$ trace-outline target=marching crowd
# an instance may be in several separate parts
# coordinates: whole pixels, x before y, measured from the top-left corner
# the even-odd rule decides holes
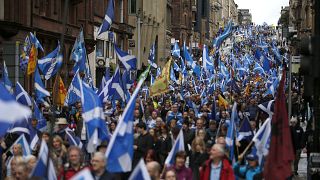
[[[258,45],[262,34],[264,43],[280,46],[281,42],[273,39],[276,32],[270,27],[256,27],[252,26],[249,34],[248,27],[237,28],[241,30],[234,30],[229,40],[233,42],[230,51],[226,50],[226,45],[212,53],[213,61],[215,65],[215,73],[198,78],[191,74],[185,77],[183,82],[171,82],[171,87],[168,92],[159,96],[149,96],[148,91],[141,91],[136,101],[133,117],[134,121],[134,150],[132,164],[133,170],[142,158],[145,162],[151,179],[181,180],[186,179],[220,180],[249,179],[263,179],[263,165],[258,154],[253,149],[252,139],[273,111],[273,105],[264,107],[265,103],[275,99],[277,92],[271,93],[266,93],[270,89],[269,78],[273,77],[272,72],[277,79],[281,73],[280,67],[286,68],[285,58],[278,59],[274,56],[270,47],[266,50]],[[89,169],[95,179],[128,179],[131,173],[111,173],[106,170],[107,157],[104,156],[109,143],[105,140],[96,148],[96,152],[90,154],[86,152],[86,131],[82,117],[82,103],[78,102],[71,107],[63,107],[54,122],[53,132],[37,130],[37,135],[49,146],[49,153],[54,165],[54,169],[58,179],[70,179],[78,172],[85,168]],[[29,179],[29,175],[36,165],[40,148],[40,143],[32,150],[31,155],[24,156],[23,147],[20,143],[13,144],[20,134],[8,133],[1,141],[0,151],[2,155],[2,179]],[[297,175],[299,158],[302,151],[306,151],[308,142],[300,123],[308,122],[308,108],[307,103],[303,102],[303,86],[298,79],[294,79],[292,112],[294,116],[290,121],[293,144],[296,156],[292,171],[293,175]],[[124,109],[124,103],[107,101],[104,105],[105,120],[111,137],[115,131],[119,119]],[[250,138],[241,138],[237,135],[234,136],[234,149],[228,148],[228,129],[235,120],[237,132],[248,122],[249,126]],[[263,51],[270,60],[270,73],[262,73],[255,69],[256,49]],[[173,162],[167,163],[166,160],[181,130],[183,134],[184,144],[184,151],[179,151],[174,154]],[[83,146],[73,146],[66,133],[71,133],[82,141]],[[227,69],[230,81],[226,83],[221,81],[221,64]],[[242,67],[246,67],[246,59],[251,59],[244,74],[235,63],[236,58]],[[33,128],[37,128],[37,119],[33,117],[30,121]],[[50,114],[45,115],[47,120],[52,118]],[[236,115],[232,110],[235,102]],[[181,66],[179,59],[175,59],[176,63]],[[287,53],[281,52],[283,58]],[[44,111],[49,111],[43,106]],[[241,34],[246,34],[237,38]],[[210,86],[215,83],[215,87]]]

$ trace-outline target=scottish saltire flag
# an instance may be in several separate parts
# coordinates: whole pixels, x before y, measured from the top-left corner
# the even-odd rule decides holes
[[[47,143],[43,140],[42,140],[37,163],[29,176],[29,178],[35,177],[40,178],[46,177],[46,179],[51,180],[57,180],[56,172],[52,161],[49,157],[49,151],[47,145]]]
[[[108,99],[110,95],[111,84],[113,77],[112,77],[107,81],[106,81],[104,85],[102,83],[102,87],[103,86],[101,91],[100,91],[98,95],[100,100],[102,101],[100,102],[106,102]]]
[[[26,72],[28,64],[30,51],[31,49],[31,44],[28,34],[25,39],[25,42],[24,42],[22,51],[20,57],[19,65],[22,72]]]
[[[136,99],[141,87],[148,75],[150,69],[150,65],[146,71],[141,74],[139,81],[131,97],[124,110],[122,115],[119,120],[116,128],[114,133],[111,138],[108,146],[106,151],[107,165],[107,170],[111,172],[128,172],[132,170],[133,148],[134,135],[133,128],[133,116],[135,108]]]
[[[113,100],[123,100],[121,101],[125,102],[125,94],[124,90],[122,86],[122,80],[120,72],[120,69],[118,65],[115,71],[114,75],[112,79],[109,95],[113,97]]]
[[[42,103],[46,100],[43,99],[48,96],[50,96],[50,94],[45,88],[40,76],[39,72],[38,67],[36,67],[35,74],[34,73],[35,79],[34,85],[35,89],[35,98],[37,103]]]
[[[258,73],[261,74],[265,74],[265,72],[263,68],[262,68],[258,62],[256,62],[254,67],[253,71]]]
[[[173,65],[173,69],[176,71],[180,71],[180,68],[176,62],[174,60]]]
[[[253,137],[253,134],[249,120],[247,116],[245,116],[242,123],[241,124],[238,134],[237,140],[239,141],[244,140],[251,141]]]
[[[62,56],[60,53],[60,45],[59,42],[57,48],[46,56],[38,60],[38,66],[41,71],[44,75],[46,80],[47,80],[54,76],[58,71],[62,65]]]
[[[9,76],[5,61],[3,61],[3,75],[1,80],[4,85],[9,92],[12,93],[13,93],[12,84],[9,78]]]
[[[82,81],[80,85],[81,98],[82,108],[83,109],[82,116],[84,121],[85,121],[87,133],[88,140],[87,149],[88,152],[91,153],[95,151],[97,146],[100,145],[101,141],[108,140],[109,138],[109,134],[107,129],[106,126],[105,118],[103,108],[100,100],[98,96],[93,90],[93,89],[86,84]]]
[[[170,69],[170,77],[171,81],[175,82],[176,84],[177,80],[178,79],[176,79],[174,71],[172,67]]]
[[[269,118],[272,118],[274,109],[274,100],[269,100],[271,101],[265,102],[263,103],[258,105],[259,108],[263,111],[269,115]]]
[[[211,70],[212,72],[213,68],[213,63],[209,57],[208,52],[207,46],[205,45],[203,45],[203,51],[202,56],[203,68],[206,70]]]
[[[266,55],[262,54],[261,59],[261,60],[263,64],[263,68],[265,72],[269,72],[270,68],[270,64],[269,60]]]
[[[147,170],[145,163],[143,159],[141,159],[131,174],[129,178],[129,180],[151,180],[150,176]]]
[[[278,78],[273,81],[273,82],[268,88],[265,94],[265,96],[271,94],[274,98],[275,96],[276,90],[279,84],[279,79]]]
[[[41,51],[45,51],[44,50],[38,39],[36,37],[31,31],[30,34],[30,42],[35,45],[36,49],[40,49]]]
[[[79,70],[80,72],[84,72],[86,69],[86,51],[84,41],[83,30],[81,29],[77,38],[74,44],[73,48],[71,52],[71,58],[69,58],[75,61],[75,63],[73,69],[74,72],[76,72]]]
[[[70,180],[95,180],[94,177],[93,177],[91,172],[89,168],[85,168],[83,169],[77,173],[73,176],[72,176]]]
[[[27,119],[27,117],[25,117],[19,121],[14,122],[8,131],[10,133],[16,133],[20,135],[21,134],[31,135],[30,134],[29,127],[29,123]]]
[[[80,138],[76,136],[72,130],[68,128],[65,129],[65,130],[67,137],[67,139],[69,143],[69,145],[71,145],[79,147],[81,150],[83,146],[83,145]]]
[[[155,62],[155,43],[153,43],[150,49],[149,53],[148,62],[153,68],[157,68],[157,64]]]
[[[29,95],[24,89],[19,82],[16,82],[15,95],[17,103],[18,102],[26,106],[32,106],[32,101],[30,96]]]
[[[172,56],[176,57],[177,58],[181,57],[180,56],[180,50],[179,46],[177,42],[175,42],[173,48],[172,52]]]
[[[37,129],[42,132],[46,130],[47,126],[47,122],[39,108],[36,103],[37,102],[32,101],[35,103],[33,103],[34,113],[34,117],[38,120]]]
[[[82,81],[80,78],[79,73],[80,72],[76,72],[76,73],[73,78],[68,90],[67,95],[65,99],[65,103],[63,103],[67,106],[71,105],[76,103],[76,102],[81,100],[81,96],[80,85]]]
[[[120,60],[127,71],[131,70],[135,70],[136,69],[137,61],[136,57],[134,55],[130,55],[126,52],[123,51],[115,44],[114,43],[115,51],[119,59]]]
[[[192,67],[193,71],[197,76],[198,77],[200,77],[201,73],[201,71],[200,66],[197,65],[195,61],[193,61],[193,60],[186,48],[185,43],[184,44],[184,49],[183,49],[185,60],[187,61],[188,65]]]
[[[31,150],[28,142],[24,134],[21,134],[19,137],[12,145],[9,149],[12,154],[13,152],[13,146],[16,144],[20,144],[22,148],[23,156],[27,156],[31,154]]]
[[[179,151],[185,151],[184,142],[184,137],[182,129],[181,129],[174,143],[174,144],[165,161],[165,164],[166,166],[173,165],[175,160],[175,154]]]
[[[29,135],[29,141],[28,141],[30,145],[31,150],[35,150],[36,146],[37,145],[39,141],[39,137],[37,133],[37,130],[36,129],[32,127],[31,123],[30,122],[28,126],[30,134]]]
[[[237,113],[237,103],[235,102],[233,106],[232,111],[230,122],[230,125],[229,123],[226,139],[226,146],[229,150],[230,154],[230,159],[233,160],[234,156],[234,142],[236,126],[235,121],[236,123]]]
[[[262,164],[263,158],[267,155],[268,155],[270,143],[271,131],[271,120],[272,119],[268,118],[267,119],[259,129],[258,131],[253,138],[252,141],[255,143],[254,146],[256,150],[256,154],[259,158],[259,164]]]
[[[6,134],[8,129],[14,124],[24,120],[26,118],[24,117],[28,117],[31,115],[31,111],[28,107],[24,106],[17,102],[16,101],[14,97],[10,94],[4,86],[4,85],[0,83],[0,115],[1,113],[0,120],[0,137],[1,137]]]
[[[105,16],[101,25],[98,31],[98,36],[103,33],[109,30],[110,29],[112,24],[114,20],[114,0],[109,0],[108,2],[108,6],[106,11]]]

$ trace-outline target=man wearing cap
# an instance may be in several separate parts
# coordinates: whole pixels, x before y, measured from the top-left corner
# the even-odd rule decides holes
[[[243,157],[241,156],[239,157],[239,161],[234,164],[233,167],[235,174],[235,175],[246,179],[247,180],[252,180],[258,177],[259,176],[261,176],[261,168],[260,168],[258,160],[259,160],[257,155],[253,154],[248,154],[246,157],[247,163],[246,165],[240,166],[240,163]]]
[[[65,136],[66,134],[65,129],[68,128],[68,123],[66,119],[67,118],[60,117],[62,118],[57,118],[56,122],[55,123],[56,125],[55,134],[58,135],[64,140],[66,139]]]

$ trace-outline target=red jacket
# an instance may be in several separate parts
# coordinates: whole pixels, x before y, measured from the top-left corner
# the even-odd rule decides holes
[[[227,159],[223,159],[222,162],[222,167],[220,173],[220,180],[235,180],[234,172],[233,171],[232,167]],[[200,171],[200,180],[209,180],[210,178],[211,166],[212,160],[210,159],[205,162],[205,163],[202,167]]]

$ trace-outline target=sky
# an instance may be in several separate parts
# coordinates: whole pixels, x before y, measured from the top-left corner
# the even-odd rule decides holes
[[[280,16],[281,6],[288,6],[289,4],[289,0],[234,0],[238,6],[238,9],[250,9],[250,11],[252,15],[252,19],[254,23],[259,24],[263,24],[263,22],[265,22],[270,25],[277,25]]]

